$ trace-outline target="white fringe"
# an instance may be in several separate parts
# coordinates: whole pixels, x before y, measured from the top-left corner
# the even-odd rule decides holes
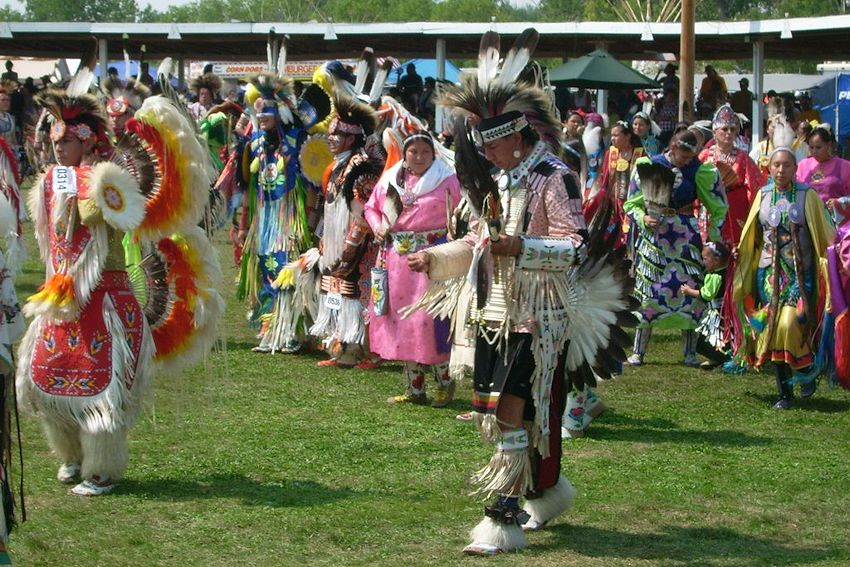
[[[479,487],[470,494],[490,496],[494,494],[523,494],[533,488],[531,463],[528,450],[513,450],[509,451],[497,450],[487,465],[475,473],[470,480],[470,484]]]
[[[487,443],[497,443],[501,434],[501,430],[498,424],[498,420],[495,414],[489,414],[477,412],[472,412],[472,415],[474,422],[480,433],[482,440]]]
[[[81,478],[88,479],[96,475],[103,479],[108,479],[114,482],[120,480],[126,470],[129,458],[128,451],[127,430],[122,427],[110,432],[88,433],[83,432],[80,436],[83,457],[81,465]]]
[[[322,339],[326,347],[330,346],[335,340],[344,343],[364,345],[366,330],[363,314],[363,307],[358,299],[343,297],[341,309],[337,310],[329,309],[324,301],[324,294],[320,298],[319,313],[316,321],[310,329],[309,333]]]
[[[333,269],[340,260],[345,246],[345,242],[352,219],[343,194],[337,194],[332,203],[324,203],[324,233],[322,237],[322,254],[319,262],[320,270],[324,272],[329,269]]]
[[[271,311],[268,315],[268,324],[265,331],[260,338],[260,346],[270,348],[272,353],[279,351],[289,342],[297,340],[297,325],[300,314],[295,307],[295,292],[291,289],[279,289],[274,300],[274,304]]]
[[[465,276],[446,280],[430,280],[428,287],[423,295],[411,305],[401,308],[398,311],[402,318],[406,318],[419,310],[423,310],[434,318],[454,318],[458,306],[462,288],[465,286]]]
[[[42,174],[38,181],[32,187],[27,196],[27,204],[35,229],[35,235],[39,250],[41,260],[48,265],[48,270],[50,270],[49,254],[50,222],[48,218],[46,204],[44,198],[44,185],[52,172],[49,169],[46,173]]]
[[[42,315],[32,322],[19,348],[19,358],[22,362],[17,369],[17,383],[21,407],[48,414],[56,421],[77,426],[87,433],[111,432],[121,428],[131,428],[139,413],[145,393],[148,388],[151,363],[155,348],[147,323],[143,320],[143,332],[138,360],[134,360],[121,320],[108,294],[104,297],[103,314],[107,329],[112,341],[112,376],[106,389],[95,396],[83,397],[49,395],[32,384],[31,364],[35,343],[40,336],[46,320]],[[128,382],[132,382],[132,389],[127,388]]]

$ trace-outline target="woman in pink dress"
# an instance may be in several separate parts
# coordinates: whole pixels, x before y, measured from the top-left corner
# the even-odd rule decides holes
[[[797,169],[797,180],[815,189],[818,194],[829,210],[836,225],[842,225],[850,216],[850,162],[834,155],[835,140],[831,131],[824,125],[820,125],[813,130],[807,140],[810,150],[810,156],[800,162]]]
[[[447,372],[450,349],[448,322],[434,319],[423,311],[418,311],[403,320],[397,310],[415,302],[428,288],[428,275],[411,271],[407,264],[407,255],[446,241],[447,231],[447,211],[452,211],[460,201],[460,187],[454,168],[441,159],[435,159],[434,141],[426,131],[416,131],[404,140],[404,159],[384,172],[365,207],[365,217],[382,248],[378,258],[384,257],[387,276],[383,294],[373,286],[369,331],[370,349],[384,359],[403,361],[407,390],[405,394],[389,398],[387,402],[424,404],[428,402],[425,390],[426,374],[432,373],[437,381],[437,391],[432,402],[433,407],[445,407],[453,398],[455,384]]]

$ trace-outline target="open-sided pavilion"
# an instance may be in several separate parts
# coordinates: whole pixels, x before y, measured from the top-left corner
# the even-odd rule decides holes
[[[578,22],[539,23],[501,22],[460,23],[450,22],[366,23],[156,23],[1,22],[0,27],[0,54],[7,56],[64,57],[81,52],[88,40],[97,39],[102,70],[109,58],[121,58],[124,47],[136,54],[145,45],[147,59],[158,59],[168,56],[178,59],[181,78],[185,75],[183,61],[188,59],[237,60],[263,58],[271,37],[273,52],[282,36],[287,36],[288,58],[293,61],[356,57],[366,45],[372,47],[378,56],[391,55],[398,58],[437,57],[439,79],[447,58],[474,59],[481,34],[490,29],[500,32],[507,44],[529,26],[535,27],[541,35],[535,56],[569,59],[601,47],[622,60],[651,60],[679,52],[680,28],[678,23]],[[788,59],[835,60],[850,59],[850,15],[828,17],[722,22],[717,21],[697,22],[695,28],[695,58],[702,60],[744,59],[752,57],[754,72],[753,91],[759,98],[763,91],[764,59]],[[761,104],[755,104],[754,121],[760,122]]]

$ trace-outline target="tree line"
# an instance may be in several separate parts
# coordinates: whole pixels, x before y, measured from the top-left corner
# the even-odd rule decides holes
[[[347,22],[448,21],[486,21],[493,17],[498,21],[608,21],[631,20],[620,2],[609,0],[533,0],[516,5],[504,0],[371,0],[367,3],[359,0],[194,0],[188,4],[171,6],[163,11],[154,10],[145,0],[25,0],[22,12],[9,5],[0,8],[0,20],[11,21],[183,22],[250,22],[269,21],[292,22],[324,21]],[[845,13],[850,0],[702,0],[697,2],[697,20],[775,19],[784,17],[786,13],[791,17],[821,16]]]

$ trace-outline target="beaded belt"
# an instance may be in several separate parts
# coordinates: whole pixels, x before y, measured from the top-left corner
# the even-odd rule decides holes
[[[419,232],[407,231],[403,231],[395,232],[391,234],[393,249],[400,255],[405,255],[413,253],[420,249],[432,246],[447,236],[447,229],[435,229],[437,230]]]
[[[678,209],[667,207],[661,207],[655,208],[647,207],[647,213],[655,215],[659,215],[665,217],[670,217],[680,215],[689,216],[693,217],[694,215],[693,202],[683,206]]]
[[[358,294],[356,283],[332,276],[323,275],[321,278],[321,291],[327,293],[334,293],[349,297],[356,297]]]

